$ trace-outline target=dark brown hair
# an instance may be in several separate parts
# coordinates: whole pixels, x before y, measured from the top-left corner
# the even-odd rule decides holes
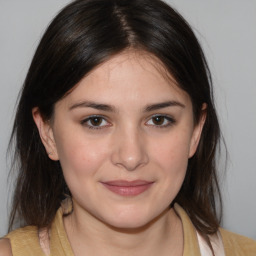
[[[16,219],[20,219],[27,225],[48,226],[52,221],[63,199],[69,192],[65,182],[59,162],[50,160],[40,139],[38,131],[32,117],[32,108],[37,106],[43,116],[47,120],[51,118],[54,112],[54,105],[87,74],[98,65],[109,59],[113,56],[127,49],[143,50],[158,58],[167,70],[173,76],[180,87],[189,94],[193,105],[194,116],[196,123],[200,119],[202,104],[207,103],[207,115],[198,149],[194,156],[189,161],[185,180],[174,202],[178,202],[187,212],[198,231],[205,236],[216,233],[219,225],[216,208],[216,198],[220,200],[219,205],[221,210],[221,200],[216,171],[216,151],[220,136],[220,131],[213,100],[210,73],[203,53],[199,43],[187,22],[173,9],[166,4],[159,0],[77,0],[65,7],[55,18],[46,31],[35,53],[21,92],[12,134],[11,142],[15,149],[14,160],[17,172],[17,181],[10,220],[10,229]]]

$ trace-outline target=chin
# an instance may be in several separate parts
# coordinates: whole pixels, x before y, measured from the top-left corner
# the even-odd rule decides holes
[[[152,216],[153,215],[148,215],[148,213],[142,213],[137,211],[135,212],[124,212],[117,214],[113,214],[112,216],[108,216],[111,218],[104,218],[104,222],[113,229],[130,230],[134,230],[138,229],[138,230],[142,229],[146,227],[155,221],[158,217]]]
[[[123,220],[122,221],[118,221],[108,222],[107,225],[113,229],[120,231],[126,231],[126,232],[130,230],[131,231],[140,230],[147,226],[148,226],[149,223],[147,221],[143,220],[145,221]]]

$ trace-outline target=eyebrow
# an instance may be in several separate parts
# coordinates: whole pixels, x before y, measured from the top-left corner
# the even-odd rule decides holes
[[[164,108],[176,106],[180,107],[185,108],[185,105],[177,101],[168,101],[159,103],[153,104],[151,104],[145,107],[144,112],[148,112],[158,110]]]
[[[83,101],[75,104],[70,107],[69,110],[72,110],[76,108],[91,108],[104,111],[111,112],[117,112],[116,108],[115,107],[111,105],[98,103],[94,102],[87,101]],[[150,104],[145,107],[143,111],[144,112],[148,112],[158,110],[164,108],[171,107],[175,106],[174,107],[178,106],[179,107],[185,108],[185,105],[177,101],[165,101],[167,102],[162,102],[154,104]]]
[[[113,106],[107,104],[103,104],[94,102],[86,101],[81,102],[77,103],[73,105],[68,109],[72,110],[76,108],[83,108],[83,107],[96,109],[99,110],[111,112],[116,112],[116,108]]]

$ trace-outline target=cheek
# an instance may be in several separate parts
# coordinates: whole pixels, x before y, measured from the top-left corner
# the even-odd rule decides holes
[[[161,184],[162,195],[165,200],[170,203],[175,198],[179,191],[181,187],[185,177],[187,169],[189,155],[190,139],[190,133],[186,132],[181,132],[162,140],[156,145],[152,151],[152,154],[154,154],[154,163],[158,166],[158,170],[162,172],[161,177],[163,181],[162,186]]]
[[[157,145],[154,145],[154,147],[152,151],[152,154],[154,154],[154,158],[161,166],[162,164],[162,169],[166,170],[166,171],[170,170],[174,172],[186,171],[189,156],[190,140],[190,136],[186,135],[189,133],[180,133],[180,134],[172,136],[166,139],[166,138],[161,141],[158,141]]]
[[[89,176],[95,175],[97,171],[106,159],[107,157],[106,147],[102,147],[102,141],[100,146],[99,143],[95,141],[91,141],[87,139],[83,139],[82,140],[83,136],[78,134],[71,136],[68,135],[68,133],[63,133],[64,136],[58,136],[56,139],[56,144],[59,157],[63,172],[66,179],[75,179],[78,181]]]
[[[164,179],[161,187],[162,191],[163,198],[168,202],[168,206],[172,202],[178,193],[184,181],[187,169],[188,161],[188,150],[187,143],[184,143],[184,139],[177,139],[177,144],[172,141],[174,143],[169,143],[165,144],[157,158],[158,164],[163,172],[163,177]]]

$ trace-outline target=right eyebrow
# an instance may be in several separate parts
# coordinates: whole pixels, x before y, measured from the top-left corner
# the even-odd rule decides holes
[[[72,110],[76,108],[91,108],[104,111],[112,112],[116,112],[116,110],[114,106],[106,104],[99,103],[88,101],[84,101],[77,103],[73,105],[68,109],[71,110]]]

